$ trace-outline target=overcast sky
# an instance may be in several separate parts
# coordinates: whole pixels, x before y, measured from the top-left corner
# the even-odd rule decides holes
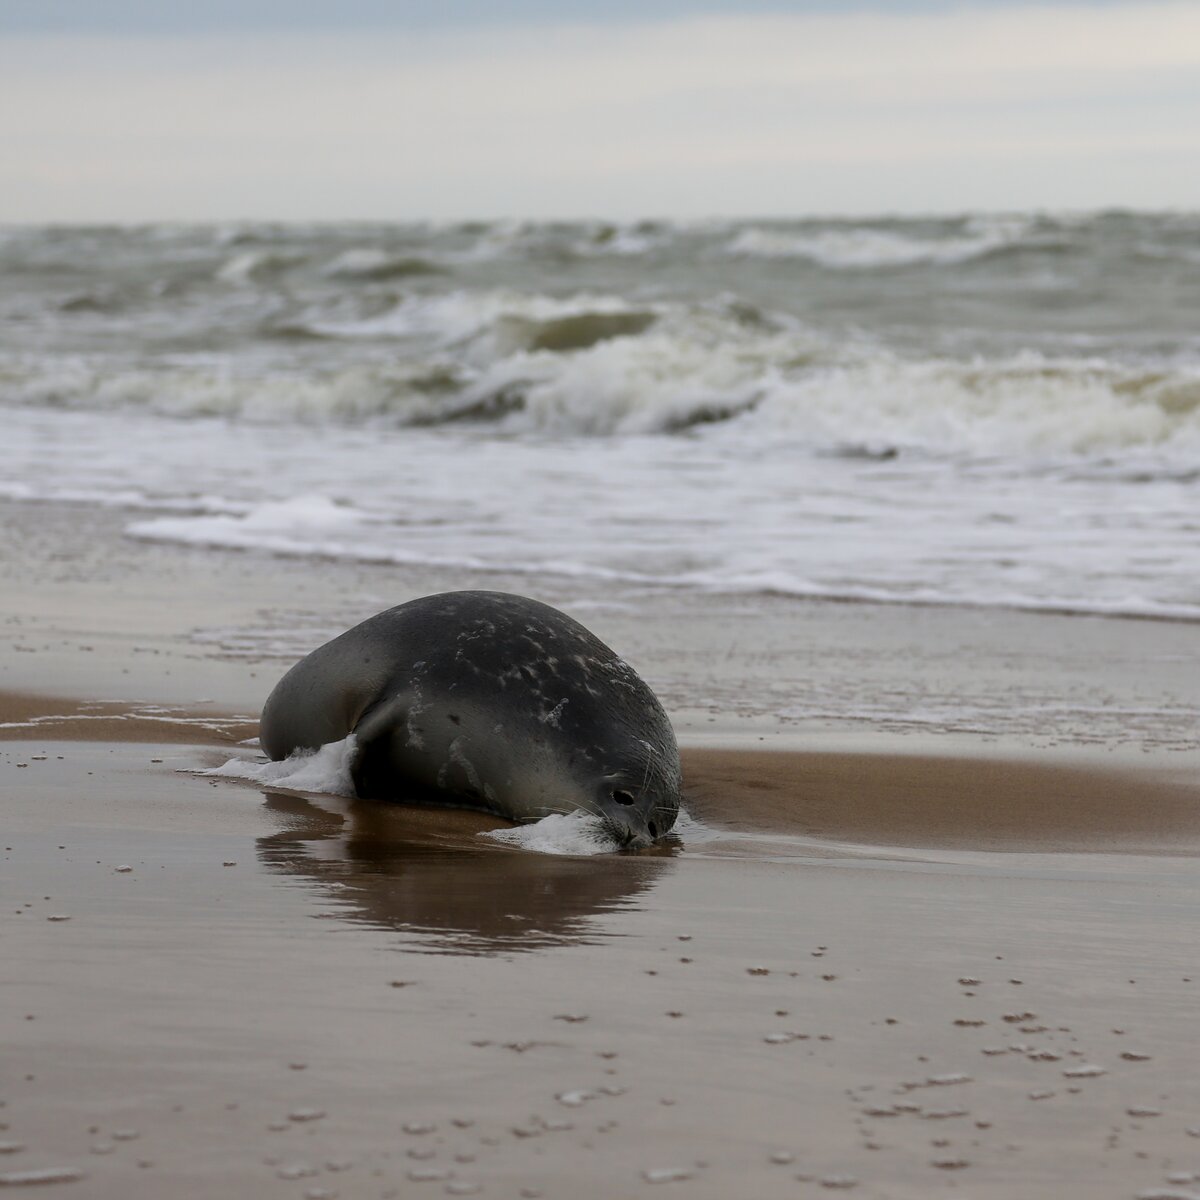
[[[268,219],[715,216],[1030,208],[1200,207],[1200,2],[1122,2],[1062,4],[838,3],[803,0],[733,7],[728,0],[458,0],[215,0],[187,7],[146,0],[0,0],[0,221],[96,221]]]

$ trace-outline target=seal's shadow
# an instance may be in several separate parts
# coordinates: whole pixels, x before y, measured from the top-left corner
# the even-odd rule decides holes
[[[601,941],[606,935],[596,917],[631,907],[671,866],[669,845],[654,853],[601,855],[578,858],[528,852],[479,841],[478,831],[504,823],[471,813],[443,809],[431,810],[360,800],[308,799],[293,793],[264,791],[266,807],[281,829],[258,840],[258,858],[273,872],[303,878],[336,907],[331,915],[406,935],[407,949],[436,953],[485,955]]]

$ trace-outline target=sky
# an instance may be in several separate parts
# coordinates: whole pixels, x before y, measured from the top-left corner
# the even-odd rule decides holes
[[[0,0],[0,222],[115,222],[268,219],[287,220],[769,216],[1119,207],[1200,209],[1200,1],[1110,0],[1103,3],[785,2],[736,5],[726,0],[220,0],[184,7],[143,0]]]

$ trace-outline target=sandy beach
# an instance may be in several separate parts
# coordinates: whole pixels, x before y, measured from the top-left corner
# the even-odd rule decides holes
[[[1046,1197],[1189,1195],[1200,1187],[1200,1071],[1191,1028],[1200,976],[1195,937],[1200,810],[1195,738],[1197,626],[1183,623],[692,595],[666,589],[625,590],[607,606],[562,580],[366,565],[325,572],[309,561],[133,542],[113,514],[81,506],[8,504],[0,524],[5,561],[19,562],[0,635],[0,793],[3,797],[0,1181],[93,1197],[687,1196]],[[575,613],[633,662],[664,698],[683,744],[688,808],[697,831],[645,853],[577,858],[519,851],[479,837],[493,819],[267,789],[196,773],[236,756],[250,758],[260,702],[292,658],[371,611],[422,592],[479,584],[532,592]],[[287,625],[286,645],[259,633]]]

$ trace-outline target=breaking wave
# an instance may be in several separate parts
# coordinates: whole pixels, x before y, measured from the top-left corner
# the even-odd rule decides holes
[[[129,510],[123,525],[134,538],[319,558],[567,577],[602,588],[681,587],[918,604],[955,603],[1193,618],[1200,614],[1194,568],[1200,427],[1199,215],[1110,212],[905,218],[712,221],[173,226],[0,230],[0,405],[5,409],[0,499]]]
[[[461,334],[456,356],[443,349],[394,360],[372,353],[321,372],[281,369],[236,372],[218,363],[184,363],[170,370],[77,357],[19,362],[0,369],[0,385],[11,401],[44,409],[141,412],[178,418],[219,417],[263,423],[410,426],[489,424],[508,436],[531,433],[593,436],[678,433],[709,425],[726,425],[744,435],[775,435],[825,453],[876,457],[906,453],[989,455],[1094,454],[1133,449],[1189,454],[1200,448],[1200,368],[1148,369],[1090,357],[1050,358],[1032,351],[994,360],[912,359],[860,345],[832,346],[807,330],[751,331],[711,312],[689,321],[644,310],[587,310],[541,319],[504,313]]]
[[[785,227],[753,226],[739,230],[726,245],[726,253],[735,256],[771,259],[804,259],[831,269],[875,269],[925,264],[946,265],[963,263],[1011,247],[1033,244],[1029,237],[1033,221],[1020,217],[973,218],[960,233],[949,236],[932,232],[925,234],[844,223],[826,228],[799,230]]]
[[[442,274],[445,268],[428,257],[413,255],[394,255],[379,249],[366,247],[346,250],[324,266],[322,274],[333,279],[365,280],[372,281],[395,279],[411,276]]]

